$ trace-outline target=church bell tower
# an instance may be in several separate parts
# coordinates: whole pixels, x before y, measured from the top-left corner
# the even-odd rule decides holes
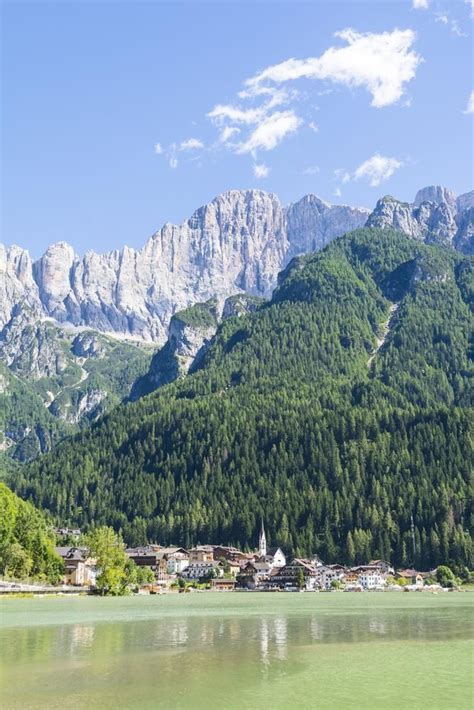
[[[263,519],[262,519],[261,523],[261,527],[259,537],[259,542],[258,549],[260,558],[261,557],[266,557],[267,553],[267,548],[265,532],[264,528]]]

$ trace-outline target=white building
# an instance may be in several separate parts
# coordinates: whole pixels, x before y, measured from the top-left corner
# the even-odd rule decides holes
[[[281,548],[278,547],[274,548],[269,548],[265,557],[265,561],[269,564],[271,568],[280,568],[286,566],[286,558]]]
[[[322,566],[316,568],[320,583],[323,588],[328,590],[331,589],[331,583],[335,580],[340,581],[342,584],[345,580],[345,568],[341,565],[336,564],[332,565]]]
[[[181,573],[181,577],[188,579],[196,579],[208,577],[213,574],[217,577],[222,577],[224,572],[221,562],[211,561],[200,561],[198,562],[190,562],[186,568]]]
[[[372,570],[366,569],[359,574],[358,581],[359,584],[363,589],[368,590],[381,589],[386,583],[385,578],[378,568]]]

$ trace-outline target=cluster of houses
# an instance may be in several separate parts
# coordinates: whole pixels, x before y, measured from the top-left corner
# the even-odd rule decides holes
[[[298,590],[313,591],[339,589],[350,591],[373,591],[387,589],[397,581],[394,587],[400,589],[400,582],[409,588],[422,588],[429,573],[421,573],[411,569],[396,571],[384,560],[374,560],[367,564],[349,568],[339,564],[324,564],[317,555],[310,559],[296,558],[288,560],[281,548],[267,548],[265,532],[262,522],[258,548],[255,552],[244,552],[232,546],[218,545],[200,545],[189,549],[173,546],[148,545],[143,547],[127,548],[126,553],[137,565],[150,568],[154,575],[153,589],[165,589],[188,583],[205,583],[214,590],[231,591],[235,589],[258,590]],[[87,550],[78,546],[65,546],[56,548],[65,563],[65,584],[83,587],[94,587],[97,572],[95,561],[88,556]]]

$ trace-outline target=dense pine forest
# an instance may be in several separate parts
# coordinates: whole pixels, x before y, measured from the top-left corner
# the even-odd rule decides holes
[[[362,228],[333,242],[322,252],[293,260],[282,275],[274,297],[253,313],[224,320],[198,371],[114,411],[12,476],[11,484],[20,495],[51,511],[62,522],[76,525],[111,524],[132,545],[152,541],[186,545],[206,541],[253,547],[259,522],[263,516],[271,542],[299,555],[319,554],[325,561],[365,562],[372,558],[388,558],[395,564],[428,568],[442,562],[457,568],[472,567],[473,369],[473,315],[474,261],[449,249],[425,245],[396,232]],[[410,528],[414,522],[414,547]]]

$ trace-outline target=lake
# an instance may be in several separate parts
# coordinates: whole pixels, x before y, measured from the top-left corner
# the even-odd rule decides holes
[[[361,593],[301,593],[197,593],[119,598],[70,597],[21,599],[0,599],[0,657],[1,677],[0,704],[3,710],[14,708],[39,710],[45,708],[158,709],[308,708],[461,709],[473,707],[473,619],[474,593]]]

